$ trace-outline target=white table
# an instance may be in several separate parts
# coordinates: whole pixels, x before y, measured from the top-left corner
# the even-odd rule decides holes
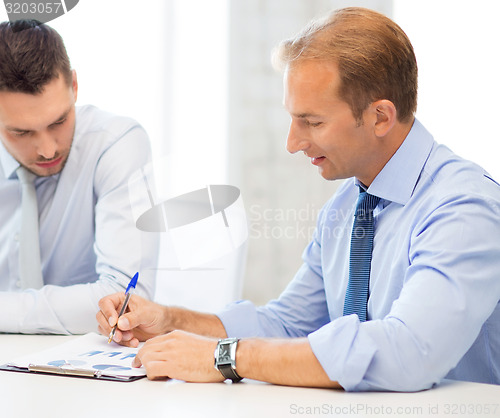
[[[446,381],[436,388],[416,393],[348,393],[336,390],[284,387],[245,380],[241,383],[194,384],[177,381],[149,381],[145,379],[130,383],[99,381],[89,379],[0,371],[0,418],[33,417],[39,418],[78,417],[125,417],[146,418],[167,417],[171,418],[200,417],[272,418],[321,416],[330,417],[389,417],[500,417],[500,386],[462,382]],[[22,355],[48,348],[74,337],[57,336],[11,335],[1,334],[0,339],[0,364]]]

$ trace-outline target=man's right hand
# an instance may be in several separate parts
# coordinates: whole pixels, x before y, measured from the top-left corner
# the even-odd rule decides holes
[[[118,326],[114,336],[114,341],[120,344],[133,347],[137,347],[140,341],[145,341],[156,336],[164,334],[172,329],[168,328],[169,319],[168,308],[148,300],[136,295],[132,295],[127,308],[127,312],[118,319],[118,313],[125,299],[125,294],[120,292],[102,298],[99,302],[100,311],[96,315],[99,332],[105,335],[109,335],[113,326],[118,322]]]

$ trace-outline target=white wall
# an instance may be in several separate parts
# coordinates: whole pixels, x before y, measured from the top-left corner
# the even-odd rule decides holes
[[[463,0],[422,0],[416,1],[394,0],[394,18],[407,34],[412,42],[415,50],[419,67],[419,100],[417,116],[432,133],[437,141],[447,145],[464,158],[470,159],[480,164],[490,172],[496,179],[500,179],[500,132],[497,125],[500,84],[499,80],[500,50],[498,43],[500,39],[500,26],[498,20],[500,13],[500,2],[495,0],[476,0],[472,2]]]

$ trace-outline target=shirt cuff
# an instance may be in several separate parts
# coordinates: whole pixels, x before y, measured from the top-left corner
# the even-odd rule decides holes
[[[238,301],[228,305],[216,314],[221,321],[226,331],[228,337],[239,338],[243,338],[261,336],[259,332],[259,322],[256,308],[251,301]]]
[[[374,341],[366,333],[360,332],[361,324],[358,319],[357,315],[349,315],[337,319],[322,327],[316,331],[308,335],[308,339],[314,354],[329,377],[331,381],[336,381],[347,391],[354,391],[359,384],[363,379],[372,360],[377,350]]]
[[[23,293],[9,292],[0,292],[0,333],[20,333],[21,327],[20,321],[23,316],[24,301],[24,297]]]

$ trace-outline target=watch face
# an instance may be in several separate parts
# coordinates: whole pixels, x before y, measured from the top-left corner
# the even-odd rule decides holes
[[[221,345],[219,348],[219,362],[230,362],[231,360],[229,346],[225,345]]]

